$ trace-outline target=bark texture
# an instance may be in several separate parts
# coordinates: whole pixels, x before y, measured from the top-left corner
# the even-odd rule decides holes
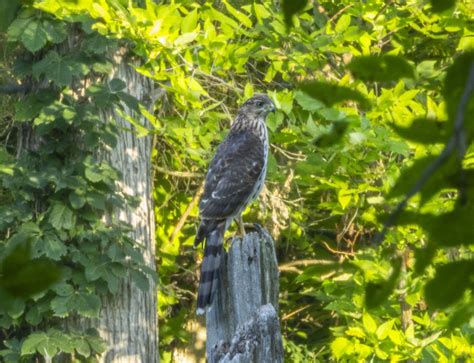
[[[122,283],[117,294],[111,297],[104,297],[100,318],[95,327],[106,341],[108,349],[101,358],[101,362],[128,363],[154,363],[159,361],[157,329],[157,307],[156,288],[153,279],[149,277],[149,289],[145,291],[140,290],[130,278],[126,278]],[[115,168],[121,172],[123,178],[117,182],[122,191],[140,199],[140,205],[136,208],[127,208],[115,211],[115,216],[129,224],[133,229],[130,236],[143,248],[145,264],[155,270],[155,228],[152,195],[152,168],[151,163],[152,141],[151,135],[138,138],[132,125],[114,112],[113,117],[119,128],[118,143],[114,149],[104,154],[104,158],[108,159]],[[126,91],[141,101],[148,100],[152,91],[152,85],[150,81],[136,72],[129,64],[129,60],[124,59],[123,53],[117,53],[115,57],[115,68],[111,78],[120,78],[127,84]],[[149,128],[148,122],[143,116],[135,114],[127,108],[124,112],[145,127]]]
[[[207,340],[206,347],[209,362],[213,363],[234,362],[251,363],[283,362],[283,349],[278,317],[279,274],[273,240],[265,230],[260,230],[259,233],[249,233],[243,239],[234,238],[231,246],[221,265],[218,289],[211,308],[206,315]]]

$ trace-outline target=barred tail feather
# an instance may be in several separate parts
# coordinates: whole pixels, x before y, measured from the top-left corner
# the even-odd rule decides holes
[[[217,289],[220,265],[223,247],[223,240],[225,229],[225,222],[217,225],[216,228],[209,233],[206,238],[206,244],[201,269],[200,283],[198,290],[197,308],[196,313],[199,315],[204,313],[207,307],[211,305]]]

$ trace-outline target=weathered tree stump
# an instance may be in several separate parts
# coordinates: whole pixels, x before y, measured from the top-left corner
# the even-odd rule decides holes
[[[264,229],[257,233],[251,233],[242,238],[234,238],[228,252],[222,260],[218,289],[211,308],[206,315],[207,340],[206,345],[208,362],[213,363],[236,362],[249,363],[283,362],[283,349],[278,314],[279,275],[273,239]]]

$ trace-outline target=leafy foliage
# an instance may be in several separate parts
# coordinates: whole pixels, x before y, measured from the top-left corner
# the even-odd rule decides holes
[[[23,6],[7,30],[8,42],[18,50],[7,67],[11,77],[20,80],[29,87],[27,95],[17,100],[13,118],[22,133],[17,136],[25,143],[17,144],[7,137],[2,148],[0,234],[0,293],[2,305],[0,316],[1,357],[6,361],[36,361],[40,356],[52,358],[64,352],[77,361],[90,360],[106,349],[96,331],[64,330],[64,319],[83,317],[98,318],[101,307],[100,295],[117,293],[121,280],[129,276],[140,288],[147,289],[149,272],[144,266],[141,250],[127,235],[130,227],[112,217],[106,224],[103,217],[114,208],[132,208],[136,202],[118,190],[116,182],[121,176],[106,161],[98,159],[97,150],[113,147],[116,143],[116,129],[112,121],[104,122],[98,115],[114,108],[124,108],[124,104],[137,106],[138,102],[123,91],[125,85],[118,79],[104,80],[110,69],[109,51],[118,45],[116,41],[107,39],[90,28],[91,17],[74,18],[73,14],[61,19],[34,9],[35,3]],[[82,40],[73,42],[66,39],[72,34]],[[79,85],[90,84],[85,92]]]
[[[192,320],[197,262],[191,247],[195,229],[199,188],[216,140],[221,138],[238,104],[255,92],[267,92],[277,105],[277,113],[268,120],[271,142],[267,187],[261,201],[264,209],[252,208],[245,217],[264,223],[276,240],[281,272],[280,305],[288,361],[381,361],[390,360],[451,361],[469,359],[472,353],[472,270],[472,126],[465,118],[466,152],[453,151],[410,200],[381,245],[373,243],[385,220],[449,143],[467,81],[472,54],[469,2],[465,1],[387,3],[376,0],[361,2],[329,2],[283,1],[281,8],[272,0],[243,4],[239,1],[223,1],[218,4],[183,1],[159,4],[149,1],[142,7],[119,1],[78,1],[47,0],[34,3],[44,16],[40,22],[31,11],[21,12],[10,27],[9,36],[40,56],[41,60],[15,66],[17,72],[56,84],[50,98],[37,95],[23,99],[17,106],[18,121],[34,120],[37,130],[45,135],[59,131],[68,144],[76,145],[65,131],[81,122],[87,149],[114,142],[113,132],[96,121],[97,107],[109,107],[126,99],[119,82],[95,83],[86,92],[93,106],[74,103],[65,86],[92,72],[107,73],[111,62],[102,56],[115,39],[126,39],[144,63],[135,68],[153,81],[159,90],[154,113],[149,113],[131,100],[130,104],[147,116],[157,138],[154,153],[158,262],[160,266],[160,350],[164,360],[171,359],[173,349],[190,345],[193,334],[184,327]],[[87,271],[76,284],[55,285],[47,312],[59,318],[72,312],[94,316],[94,290],[116,291],[118,275],[106,269],[114,244],[103,247],[105,262],[89,250],[119,236],[87,219],[88,214],[106,211],[109,200],[102,191],[109,181],[107,166],[98,167],[91,153],[64,175],[42,166],[26,176],[10,166],[2,169],[8,177],[6,187],[30,200],[54,182],[60,194],[46,208],[40,230],[46,225],[56,238],[37,240],[38,255],[61,261],[68,259]],[[63,55],[54,48],[54,38],[47,23],[69,28],[69,21],[88,18],[82,24],[85,39],[78,54]],[[9,217],[12,223],[31,219],[20,207]],[[41,35],[24,34],[32,21],[42,25]],[[56,158],[65,148],[45,149],[42,155]],[[70,239],[84,242],[82,254],[72,249]],[[10,353],[22,343],[13,339],[7,342]],[[467,101],[465,115],[472,115],[472,96]],[[44,315],[31,313],[26,317],[35,323]],[[14,189],[13,185],[25,185],[25,189]]]

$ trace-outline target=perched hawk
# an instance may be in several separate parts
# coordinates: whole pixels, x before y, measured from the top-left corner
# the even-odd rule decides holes
[[[198,315],[204,313],[206,307],[210,306],[217,287],[218,273],[223,246],[224,233],[235,218],[243,231],[241,215],[247,205],[257,197],[263,186],[266,172],[268,149],[268,138],[265,120],[268,113],[275,110],[273,103],[267,96],[257,95],[247,100],[241,107],[225,140],[220,144],[210,166],[206,177],[204,191],[199,204],[201,222],[194,243],[195,247],[205,239],[205,247],[198,292],[197,311]]]

